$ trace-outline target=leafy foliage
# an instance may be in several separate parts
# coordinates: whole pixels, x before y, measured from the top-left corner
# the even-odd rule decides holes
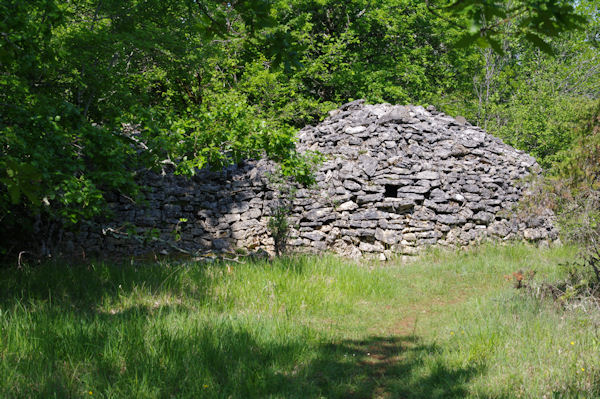
[[[555,169],[556,174],[564,177],[573,182],[573,184],[579,187],[585,186],[593,190],[600,190],[600,104],[589,119],[589,122],[580,129],[577,130],[573,148],[563,153],[561,158],[562,162],[557,165]]]
[[[245,158],[265,155],[284,162],[286,173],[294,173],[296,165],[303,172],[303,158],[295,154],[292,127],[260,113],[243,92],[230,89],[242,59],[228,53],[243,51],[257,26],[269,26],[268,2],[222,4],[215,2],[138,0],[61,2],[54,0],[37,0],[30,2],[7,0],[1,2],[0,99],[2,110],[0,122],[0,203],[9,235],[15,237],[15,228],[25,235],[41,233],[40,225],[56,225],[61,229],[90,218],[104,210],[105,193],[112,190],[136,196],[135,171],[141,168],[155,166],[165,159],[179,162],[179,171],[190,173],[197,167],[219,167]],[[124,126],[137,127],[128,133]],[[229,47],[229,41],[239,43]]]
[[[562,0],[519,1],[469,0],[453,1],[442,1],[432,7],[431,1],[426,1],[432,12],[437,14],[439,11],[460,17],[460,22],[454,22],[457,26],[464,27],[465,33],[457,44],[461,46],[476,44],[483,48],[491,48],[499,54],[503,54],[502,37],[505,32],[503,28],[511,24],[511,30],[537,48],[547,53],[553,53],[553,48],[545,38],[557,37],[560,33],[582,27],[587,21],[585,17],[577,12],[574,6],[574,2]]]
[[[453,112],[465,114],[469,119],[518,148],[527,151],[536,157],[543,167],[549,168],[561,161],[574,145],[578,129],[587,123],[597,104],[597,99],[600,92],[600,63],[596,41],[592,40],[598,27],[597,1],[580,2],[577,11],[589,21],[584,29],[569,32],[547,39],[553,51],[551,56],[529,42],[525,37],[517,35],[514,26],[504,26],[502,35],[498,34],[501,39],[502,53],[495,52],[490,48],[481,49],[477,61],[480,66],[472,78],[473,96],[462,96],[462,104],[450,106]]]
[[[294,152],[295,129],[318,121],[331,109],[348,100],[364,98],[371,102],[434,104],[450,114],[463,114],[516,146],[535,154],[545,166],[551,166],[573,144],[573,129],[587,114],[600,86],[596,46],[598,27],[597,1],[589,0],[576,4],[553,0],[528,2],[472,1],[461,2],[398,0],[375,3],[365,0],[275,0],[222,2],[214,0],[81,0],[66,2],[55,0],[0,0],[0,44],[0,208],[3,226],[2,240],[22,248],[25,238],[48,236],[48,231],[61,232],[106,211],[105,198],[110,191],[137,198],[136,174],[141,168],[160,168],[163,162],[176,163],[178,173],[191,174],[199,167],[222,167],[248,157],[269,157],[281,163],[284,174],[296,176],[297,180],[309,184],[312,155],[302,156]],[[590,19],[584,31],[566,33],[586,18]],[[480,47],[457,46],[474,40]],[[554,49],[554,57],[544,54],[547,45]],[[0,245],[5,252],[10,244]]]

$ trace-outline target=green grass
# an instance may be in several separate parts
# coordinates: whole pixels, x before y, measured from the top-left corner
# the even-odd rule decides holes
[[[331,257],[297,257],[269,263],[167,263],[152,265],[119,265],[98,263],[82,266],[48,264],[36,267],[0,269],[0,397],[213,398],[286,397],[303,398],[427,398],[600,397],[600,334],[590,314],[576,311],[564,312],[552,303],[534,300],[513,289],[503,276],[519,269],[536,269],[538,278],[553,280],[558,276],[557,263],[574,258],[576,248],[537,249],[525,246],[487,247],[453,253],[433,251],[411,264],[365,262],[357,264]]]

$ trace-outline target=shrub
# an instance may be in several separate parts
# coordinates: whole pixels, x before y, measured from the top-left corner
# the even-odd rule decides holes
[[[290,223],[288,218],[292,209],[292,205],[297,193],[297,186],[280,172],[275,172],[268,175],[268,180],[270,188],[274,191],[274,197],[270,207],[271,215],[268,220],[267,224],[267,228],[274,242],[274,248],[277,258],[285,253],[290,233]]]

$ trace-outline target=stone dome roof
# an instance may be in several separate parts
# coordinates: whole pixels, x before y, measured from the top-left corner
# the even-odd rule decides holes
[[[541,169],[533,157],[512,147],[461,118],[455,119],[430,107],[382,104],[372,106],[360,100],[343,105],[316,127],[308,126],[298,133],[298,148],[302,151],[318,151],[327,157],[317,173],[318,189],[309,191],[301,190],[297,201],[298,223],[297,239],[292,242],[299,246],[332,247],[345,254],[397,252],[412,254],[419,247],[432,244],[460,246],[489,237],[509,238],[519,237],[531,240],[554,239],[557,235],[552,223],[553,215],[549,210],[535,220],[519,220],[514,213],[514,207],[524,194],[524,178],[541,173]]]

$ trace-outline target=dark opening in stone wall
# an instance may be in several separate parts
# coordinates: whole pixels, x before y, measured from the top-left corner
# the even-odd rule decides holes
[[[398,185],[386,184],[385,187],[385,197],[390,198],[397,198],[399,186]]]

